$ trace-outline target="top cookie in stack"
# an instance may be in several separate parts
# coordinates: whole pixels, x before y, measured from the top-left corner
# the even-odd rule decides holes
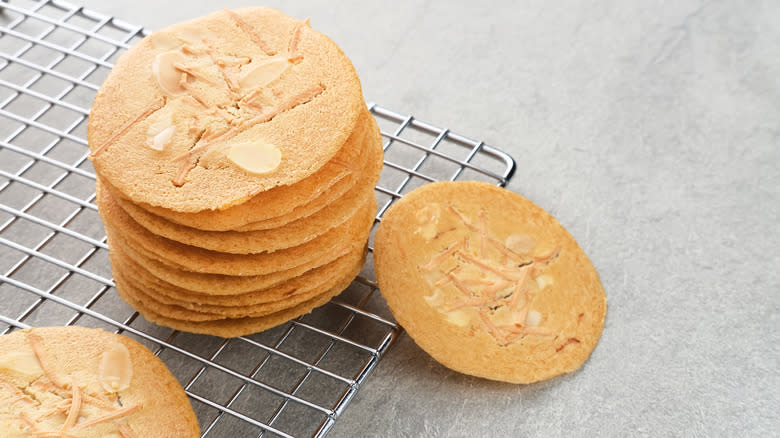
[[[313,30],[309,25],[269,8],[246,8],[233,11],[226,10],[163,29],[142,40],[121,57],[96,96],[90,116],[88,135],[92,160],[98,176],[98,204],[107,232],[117,289],[123,298],[150,320],[178,329],[233,337],[261,330],[309,311],[345,288],[361,268],[376,208],[373,188],[379,177],[383,158],[378,126],[364,104],[359,80],[349,60],[329,38]]]

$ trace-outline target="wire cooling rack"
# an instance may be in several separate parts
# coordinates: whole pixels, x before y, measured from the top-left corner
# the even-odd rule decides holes
[[[177,332],[148,322],[119,299],[113,288],[104,231],[94,201],[94,171],[86,157],[88,152],[85,138],[87,117],[94,94],[119,55],[146,34],[142,27],[59,1],[0,1],[0,244],[0,334],[22,328],[47,325],[77,325],[101,328],[136,338],[159,356],[184,386],[200,422],[204,436],[324,436],[400,332],[377,291],[370,256],[360,277],[335,300],[309,314],[273,329],[250,336],[226,339]],[[514,170],[513,159],[499,150],[407,116],[369,104],[382,129],[386,162],[376,191],[379,203],[376,222],[395,199],[426,182],[458,179],[479,180],[504,185]]]

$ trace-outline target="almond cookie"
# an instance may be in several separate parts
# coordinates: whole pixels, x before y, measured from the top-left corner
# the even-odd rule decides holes
[[[175,305],[197,311],[208,311],[208,306],[213,306],[217,309],[224,308],[250,312],[251,306],[285,300],[292,297],[308,294],[313,295],[318,290],[329,289],[333,280],[342,276],[357,263],[362,261],[363,249],[357,248],[349,253],[325,265],[288,280],[269,287],[246,292],[230,294],[223,291],[218,295],[204,294],[178,287],[152,275],[127,257],[123,250],[115,246],[112,250],[110,256],[115,275],[121,273],[144,290],[144,294],[155,300],[168,304]]]
[[[355,215],[343,224],[304,244],[270,253],[249,254],[247,255],[222,253],[186,245],[155,235],[136,223],[107,195],[98,189],[96,201],[108,235],[121,235],[121,239],[132,246],[136,251],[142,248],[162,262],[175,264],[189,271],[204,273],[246,276],[265,275],[299,266],[320,257],[328,257],[330,252],[343,253],[356,245],[362,247],[373,222],[376,210],[375,201],[361,207]]]
[[[224,10],[152,33],[121,56],[96,95],[90,115],[87,135],[95,171],[129,200],[182,212],[224,209],[242,203],[258,193],[281,186],[294,184],[320,170],[339,150],[356,127],[360,114],[366,109],[359,80],[351,62],[331,40],[304,23],[269,8],[255,7],[235,10]]]
[[[20,330],[0,337],[0,430],[3,437],[166,437],[175,438],[200,436],[199,426],[191,406],[180,384],[161,361],[142,345],[130,338],[98,330],[75,327],[48,327]]]
[[[525,198],[501,188],[482,182],[442,182],[425,185],[404,196],[387,210],[375,237],[374,259],[379,288],[395,317],[420,347],[445,366],[463,373],[490,379],[518,383],[535,382],[576,370],[589,357],[602,332],[606,310],[606,298],[597,273],[588,258],[571,235],[552,216]]]
[[[117,285],[130,287],[125,289],[125,293],[162,316],[196,322],[211,321],[229,318],[255,317],[266,316],[292,307],[315,298],[343,282],[345,278],[354,279],[362,267],[365,260],[365,251],[360,251],[335,261],[333,272],[319,272],[321,279],[315,282],[304,279],[296,283],[302,288],[298,289],[282,286],[266,291],[259,291],[248,298],[253,301],[243,300],[243,297],[221,296],[222,302],[218,304],[203,304],[188,300],[173,299],[161,293],[159,285],[151,287],[143,279],[131,275],[130,271],[122,269],[113,271]],[[267,296],[262,295],[267,291]]]
[[[178,224],[206,231],[250,231],[275,228],[314,213],[345,193],[355,185],[363,168],[368,164],[369,151],[373,148],[381,148],[381,136],[375,120],[366,109],[361,117],[365,119],[338,152],[336,156],[315,173],[293,185],[277,187],[257,194],[245,202],[222,210],[206,210],[194,213],[183,213],[142,203],[138,206],[156,215]],[[122,197],[120,192],[105,184],[115,197]]]
[[[255,231],[226,231],[220,232],[199,230],[173,223],[151,213],[121,198],[114,199],[129,216],[142,226],[153,233],[181,243],[215,251],[237,254],[248,254],[273,251],[303,244],[341,224],[354,215],[358,208],[374,195],[374,187],[378,181],[382,166],[382,153],[380,147],[372,147],[370,165],[361,173],[359,181],[346,193],[315,213],[277,228]]]
[[[245,293],[274,286],[303,274],[311,270],[324,265],[340,257],[349,252],[349,248],[344,248],[344,253],[338,252],[329,253],[329,257],[318,258],[293,268],[264,275],[252,276],[233,276],[217,274],[206,274],[186,271],[160,262],[137,251],[121,240],[120,236],[114,235],[108,238],[112,243],[111,251],[118,249],[125,258],[157,278],[162,279],[173,285],[202,295],[215,296]]]
[[[281,311],[264,316],[258,317],[229,318],[212,321],[205,321],[195,322],[184,319],[177,319],[161,315],[153,308],[134,298],[132,285],[127,283],[117,286],[117,291],[120,296],[148,320],[173,329],[196,333],[225,337],[238,337],[266,330],[284,323],[290,320],[310,312],[315,308],[325,304],[348,287],[354,278],[345,277],[334,287],[307,301]]]

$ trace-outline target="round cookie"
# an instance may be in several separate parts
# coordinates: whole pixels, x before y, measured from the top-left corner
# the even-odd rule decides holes
[[[296,277],[331,262],[349,252],[349,248],[344,248],[343,252],[336,252],[328,253],[328,257],[321,257],[293,268],[264,275],[252,276],[232,276],[217,274],[207,274],[185,271],[158,261],[134,249],[123,241],[119,235],[109,235],[108,238],[112,251],[118,249],[129,260],[152,275],[173,285],[201,295],[215,296],[237,294],[268,288]]]
[[[336,154],[356,127],[359,115],[365,107],[358,77],[350,61],[330,39],[311,28],[307,22],[297,21],[271,8],[253,7],[233,11],[224,10],[158,31],[145,38],[121,56],[96,95],[90,115],[87,135],[95,171],[131,201],[183,212],[223,209],[241,203],[258,193],[280,186],[291,185],[316,172]]]
[[[131,276],[128,272],[120,269],[114,271],[114,276],[118,287],[131,286],[124,289],[126,294],[143,303],[146,307],[154,309],[157,314],[168,317],[196,322],[211,321],[229,318],[256,317],[265,316],[293,307],[303,302],[313,299],[342,282],[347,277],[350,281],[354,279],[362,267],[365,259],[365,251],[361,251],[339,260],[341,266],[334,266],[335,275],[328,275],[320,282],[290,292],[288,288],[266,291],[270,294],[268,298],[262,298],[257,302],[242,304],[238,299],[234,300],[229,297],[223,297],[223,304],[201,304],[190,301],[172,299],[160,293],[158,287],[150,287],[139,278]],[[261,290],[254,298],[263,293]]]
[[[249,254],[274,251],[299,245],[311,240],[346,221],[371,197],[382,167],[381,148],[374,148],[369,166],[362,174],[359,181],[345,194],[315,213],[278,228],[255,231],[229,231],[219,232],[198,230],[173,223],[151,213],[121,198],[113,198],[129,216],[143,227],[155,234],[185,244],[215,251],[236,254]],[[97,185],[102,185],[99,179]]]
[[[346,276],[334,287],[316,297],[287,309],[269,315],[258,317],[230,318],[211,321],[195,322],[163,316],[133,297],[133,286],[126,283],[116,288],[119,295],[146,319],[157,324],[178,330],[194,333],[225,337],[238,337],[266,330],[308,313],[317,307],[322,306],[349,286],[352,280]]]
[[[182,244],[153,234],[136,223],[105,193],[98,189],[96,199],[100,215],[105,225],[107,234],[118,234],[122,236],[122,240],[132,245],[134,249],[143,248],[160,261],[172,263],[192,272],[244,276],[264,275],[296,267],[333,252],[339,252],[365,243],[365,237],[373,222],[376,210],[376,203],[373,199],[343,224],[302,245],[269,253],[243,255],[220,253]]]
[[[214,313],[223,307],[237,311],[250,312],[252,306],[285,300],[294,296],[316,293],[314,291],[330,288],[329,281],[342,276],[357,263],[361,263],[363,249],[358,248],[328,264],[309,271],[299,276],[270,287],[242,293],[213,295],[199,293],[175,286],[154,276],[132,261],[121,249],[116,248],[111,251],[110,256],[115,275],[120,272],[139,287],[143,288],[144,294],[155,300],[166,304],[177,305],[191,310],[207,312],[210,306],[215,306]]]
[[[406,195],[391,206],[384,215],[375,237],[374,257],[376,274],[380,290],[395,317],[420,347],[445,366],[465,374],[514,383],[529,383],[576,370],[590,355],[602,332],[606,310],[606,298],[596,271],[573,237],[548,213],[523,197],[501,188],[482,182],[442,182],[425,185]]]
[[[342,163],[350,168],[350,174],[346,181],[338,183],[309,202],[298,206],[288,213],[268,219],[249,223],[235,228],[235,231],[249,231],[267,229],[279,227],[298,219],[312,215],[343,195],[346,191],[347,183],[352,184],[358,179],[363,172],[377,172],[379,176],[384,160],[384,152],[381,138],[381,134],[372,116],[371,121],[374,126],[373,135],[373,140],[367,142],[366,148],[370,150],[363,154],[368,157],[360,167],[344,162]],[[372,188],[378,183],[378,175],[373,183]]]
[[[200,437],[199,426],[189,401],[179,383],[162,362],[146,348],[132,339],[100,330],[74,327],[44,327],[16,331],[0,337],[0,429],[3,437],[52,436],[89,438],[96,437]]]
[[[142,203],[138,205],[151,213],[181,225],[207,231],[250,231],[273,228],[311,214],[328,203],[344,194],[356,183],[359,176],[359,170],[366,166],[371,145],[377,145],[381,150],[381,137],[376,121],[366,109],[361,117],[366,119],[350,137],[334,158],[315,173],[293,185],[277,187],[257,194],[245,202],[222,210],[208,210],[192,213],[183,213]],[[121,197],[117,190],[106,184],[115,197]],[[372,137],[368,137],[367,129],[371,128]]]

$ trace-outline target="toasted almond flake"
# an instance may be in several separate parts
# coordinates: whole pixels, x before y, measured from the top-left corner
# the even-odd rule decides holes
[[[491,286],[496,287],[499,283],[486,279],[470,279],[461,279],[461,284],[468,286]]]
[[[282,161],[282,152],[278,147],[270,143],[259,140],[249,142],[244,142],[233,144],[229,149],[226,155],[228,159],[246,172],[257,175],[267,174],[276,170]]]
[[[165,105],[166,100],[163,96],[153,102],[137,115],[128,121],[116,131],[107,139],[94,151],[89,154],[89,158],[95,158],[105,150],[114,140],[123,135],[135,124],[145,119]]]
[[[51,382],[56,386],[62,388],[66,388],[66,383],[61,380],[52,367],[48,357],[47,353],[43,347],[41,338],[36,333],[28,333],[27,339],[44,373]]]
[[[452,213],[470,230],[474,232],[479,233],[479,229],[475,226],[461,213],[451,205],[448,206],[448,210]]]
[[[109,402],[101,398],[96,397],[87,393],[82,393],[82,402],[93,405],[103,409],[112,410],[116,408],[116,405]],[[60,387],[55,386],[51,383],[47,382],[36,381],[32,385],[42,390],[52,392],[62,398],[70,397],[70,392]]]
[[[27,425],[30,429],[32,433],[40,432],[40,426],[37,421],[33,419],[25,412],[21,412],[18,416],[19,419]]]
[[[20,374],[31,380],[43,374],[43,370],[41,369],[38,361],[33,352],[28,350],[21,351],[15,351],[4,355],[0,360],[0,370],[10,374]]]
[[[529,254],[533,249],[536,245],[536,240],[532,236],[525,234],[514,234],[507,237],[505,241],[504,246],[511,251],[517,254]]]
[[[279,78],[290,68],[291,64],[287,58],[281,57],[275,57],[250,64],[245,67],[248,70],[243,74],[239,80],[239,84],[242,89],[252,89],[265,87]]]
[[[492,238],[488,238],[488,243],[490,244],[502,254],[502,256],[506,257],[510,259],[514,262],[519,264],[524,263],[528,261],[521,258],[516,254],[509,250],[500,242]]]
[[[542,290],[548,286],[550,286],[554,284],[554,279],[551,275],[547,274],[543,275],[540,275],[535,278],[535,280],[538,286],[539,290]]]
[[[67,416],[67,414],[70,409],[72,403],[71,399],[66,399],[61,402],[55,407],[47,412],[41,415],[37,419],[38,422],[42,421],[52,416],[62,414]]]
[[[542,319],[541,315],[538,311],[534,310],[529,310],[525,317],[525,327],[535,327],[539,325]]]
[[[65,432],[74,426],[79,417],[82,401],[81,392],[77,380],[74,376],[71,383],[72,388],[71,405],[65,421],[60,430],[60,432]]]
[[[237,14],[231,10],[225,9],[225,10],[231,18],[241,30],[247,34],[250,38],[266,55],[271,56],[276,54],[276,51],[271,48],[269,44],[260,37],[254,30],[251,25],[247,23]]]
[[[467,287],[461,283],[453,273],[450,273],[448,276],[457,289],[461,291],[462,293],[468,297],[473,297],[471,296],[477,295]]]
[[[192,97],[206,109],[210,109],[211,105],[208,104],[206,96],[203,95],[200,89],[189,83],[185,81],[184,87],[191,97]],[[186,75],[186,73],[183,74]]]
[[[105,391],[109,393],[113,393],[129,388],[133,373],[133,368],[132,361],[129,350],[122,343],[114,342],[109,345],[101,355],[98,371],[98,380]]]
[[[139,404],[133,404],[111,412],[102,416],[76,424],[71,430],[74,431],[81,430],[107,421],[111,421],[135,413],[143,407]]]
[[[132,429],[131,429],[129,425],[123,423],[118,426],[118,430],[122,438],[136,438],[136,436]]]
[[[525,298],[527,302],[528,289],[525,285],[525,278],[521,281],[516,281],[512,296],[509,305],[511,309],[516,309],[519,302],[520,298]],[[526,275],[530,271],[527,269],[523,271]]]
[[[478,311],[479,315],[484,324],[488,331],[501,345],[505,345],[506,339],[500,332],[496,326],[494,325],[483,311]]]
[[[452,305],[448,309],[449,312],[460,309],[464,307],[469,307],[480,306],[485,304],[489,301],[483,297],[474,297],[458,302]]]
[[[482,258],[488,258],[488,253],[487,244],[488,246],[487,237],[487,220],[486,215],[484,210],[480,210],[479,215],[480,225],[479,230],[480,238],[480,252]]]
[[[431,259],[428,263],[424,265],[419,267],[423,271],[427,271],[429,272],[435,269],[445,260],[451,255],[458,251],[459,249],[465,245],[465,240],[459,241]]]
[[[186,65],[182,63],[174,63],[173,66],[175,69],[185,73],[208,84],[212,85],[216,85],[216,83],[204,73],[199,70],[205,66],[201,65]]]
[[[19,388],[15,385],[1,377],[0,378],[0,387],[4,388],[13,394],[15,398],[14,402],[19,401],[23,401],[30,404],[34,404],[36,402],[32,399]]]
[[[298,56],[298,51],[298,46],[300,42],[302,29],[310,24],[308,17],[305,21],[298,23],[292,35],[288,45],[288,52],[292,58]]]
[[[181,47],[181,51],[186,54],[188,54],[198,56],[202,55],[206,53],[205,51],[199,48],[194,47],[190,44],[186,44]]]
[[[32,437],[39,438],[79,438],[74,435],[61,431],[47,431],[45,432],[34,432]]]
[[[433,307],[437,307],[443,304],[444,300],[444,296],[440,289],[434,289],[434,293],[429,296],[424,296],[423,298],[429,305]]]
[[[447,312],[445,317],[446,321],[457,326],[464,327],[468,325],[471,319],[471,315],[467,312],[463,310],[455,310],[453,311]]]
[[[153,149],[159,151],[164,150],[165,146],[169,143],[175,131],[176,126],[170,126],[153,137],[151,143],[148,145]]]
[[[514,277],[499,267],[491,265],[470,255],[470,254],[459,250],[458,255],[465,260],[482,268],[502,278],[509,280],[513,280]]]
[[[550,261],[558,255],[560,248],[557,246],[545,253],[541,253],[534,256],[534,263],[546,263]]]
[[[184,65],[188,60],[181,50],[176,49],[157,54],[152,65],[152,71],[157,83],[162,90],[169,95],[176,96],[184,94],[186,90],[182,87],[181,80],[181,69],[176,68],[176,64]]]

